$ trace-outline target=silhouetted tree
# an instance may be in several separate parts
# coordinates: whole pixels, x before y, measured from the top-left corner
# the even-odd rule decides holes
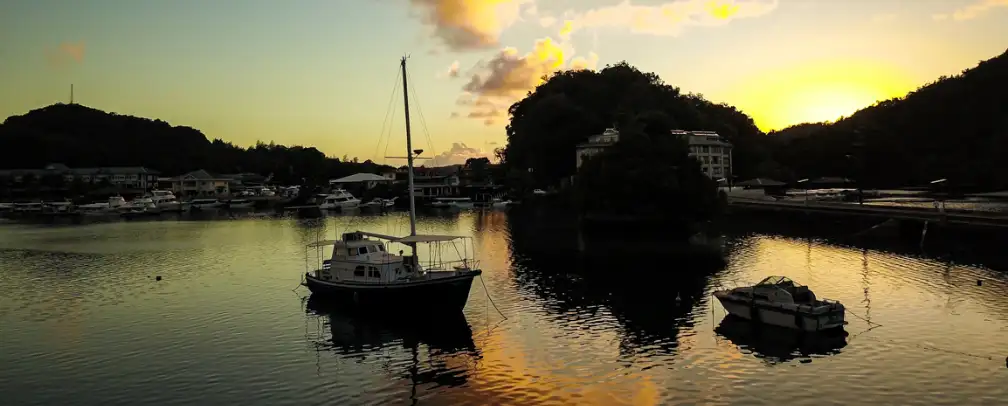
[[[162,121],[108,113],[79,105],[56,104],[31,111],[26,114],[7,118],[0,127],[0,168],[40,168],[52,162],[60,162],[72,167],[143,166],[158,170],[167,175],[177,175],[200,169],[216,173],[252,172],[262,175],[274,174],[275,181],[297,184],[303,177],[320,184],[329,178],[346,176],[358,172],[379,172],[393,168],[368,161],[361,163],[355,161],[330,159],[313,147],[289,146],[260,142],[248,148],[239,147],[219,139],[209,140],[199,130],[182,126],[172,126]]]
[[[946,178],[953,184],[998,189],[1008,188],[1008,179],[1002,175],[1008,171],[1008,160],[1004,159],[1008,150],[1008,91],[1008,51],[952,77],[942,77],[903,97],[879,102],[833,123],[809,123],[796,125],[770,133],[768,146],[772,152],[773,160],[802,177],[851,175],[864,187],[893,187],[928,184],[932,180]]]
[[[710,130],[716,131],[736,146],[733,165],[736,174],[754,174],[758,164],[768,156],[769,151],[762,146],[764,135],[749,117],[731,106],[709,102],[699,95],[681,93],[679,88],[665,84],[656,74],[643,72],[623,62],[598,71],[580,70],[555,73],[526,97],[509,108],[510,122],[507,127],[508,145],[494,155],[510,169],[527,172],[530,167],[535,182],[542,185],[555,184],[575,173],[575,146],[594,134],[598,134],[614,124],[621,128],[633,120],[645,120],[647,115],[661,119],[660,123],[650,123],[663,129]]]
[[[471,171],[472,180],[479,182],[486,182],[490,180],[490,173],[491,163],[489,159],[485,157],[480,157],[478,158],[468,158],[463,166],[467,170]]]

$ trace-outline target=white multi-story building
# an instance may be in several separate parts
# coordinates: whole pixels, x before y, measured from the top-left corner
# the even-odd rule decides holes
[[[686,138],[689,149],[689,156],[693,157],[700,162],[703,172],[709,177],[716,179],[729,179],[732,173],[732,144],[725,141],[714,131],[696,131],[672,130],[672,135]],[[610,146],[618,142],[620,137],[619,131],[614,128],[608,128],[604,133],[590,136],[587,142],[576,145],[576,164],[578,169],[589,158],[603,151]]]
[[[578,170],[587,159],[605,150],[605,149],[619,141],[620,134],[618,130],[614,128],[608,128],[601,134],[591,135],[587,142],[576,145],[576,167]]]
[[[700,162],[703,172],[708,176],[714,179],[730,179],[732,172],[732,144],[725,141],[714,131],[695,131],[673,130],[672,134],[686,138],[689,148],[689,156],[693,157]]]

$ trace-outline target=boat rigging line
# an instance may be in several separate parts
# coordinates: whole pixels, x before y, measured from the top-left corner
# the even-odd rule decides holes
[[[381,146],[383,138],[385,139],[385,153],[387,156],[388,142],[391,136],[391,130],[395,115],[391,114],[395,111],[397,104],[393,104],[398,93],[401,70],[397,68],[396,71],[396,76],[386,111],[385,117],[383,120],[382,126],[375,152],[373,158],[376,162],[378,159],[378,151]],[[385,160],[383,157],[382,161],[384,164]]]

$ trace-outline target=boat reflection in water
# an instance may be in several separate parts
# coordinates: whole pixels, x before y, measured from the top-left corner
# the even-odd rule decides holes
[[[374,352],[386,357],[387,351],[379,351],[401,343],[411,359],[401,364],[409,366],[403,371],[389,371],[394,374],[411,380],[414,400],[416,396],[417,386],[460,386],[467,382],[468,372],[474,369],[481,356],[475,344],[471,327],[461,312],[440,314],[436,317],[418,317],[410,312],[383,314],[349,309],[323,297],[313,294],[308,298],[306,312],[324,317],[331,337],[323,337],[315,343],[319,351],[331,351],[339,355],[366,358],[368,353]]]
[[[829,331],[811,332],[804,332],[777,326],[757,323],[729,314],[721,322],[715,329],[715,333],[731,342],[744,352],[750,352],[771,364],[784,363],[799,358],[806,358],[814,356],[827,356],[839,354],[847,344],[848,333],[842,328]]]

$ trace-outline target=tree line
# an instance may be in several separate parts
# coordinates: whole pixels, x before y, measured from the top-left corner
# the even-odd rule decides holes
[[[314,147],[290,146],[261,142],[246,148],[218,139],[209,140],[200,130],[184,126],[173,126],[163,121],[105,112],[77,104],[55,104],[6,119],[0,127],[0,169],[40,169],[51,163],[62,163],[72,168],[87,167],[141,166],[160,171],[163,175],[174,176],[200,169],[213,173],[254,173],[266,176],[272,174],[275,181],[290,184],[297,184],[307,181],[319,183],[329,179],[361,172],[375,173],[395,168],[366,160],[330,158]]]
[[[758,129],[750,117],[730,105],[707,101],[702,95],[686,93],[664,81],[655,74],[642,72],[624,61],[597,71],[585,70],[557,72],[509,109],[510,121],[506,128],[508,144],[494,152],[510,179],[540,186],[558,185],[576,173],[574,147],[610,127],[632,127],[641,115],[660,115],[670,128],[715,131],[734,145],[732,170],[736,181],[764,176],[788,182],[815,177],[848,177],[865,187],[895,187],[918,186],[943,178],[954,184],[995,189],[1008,187],[1008,179],[1002,176],[1008,169],[1008,160],[1002,159],[1008,149],[1008,51],[952,77],[943,77],[902,97],[876,103],[836,122],[799,124],[767,134]]]

